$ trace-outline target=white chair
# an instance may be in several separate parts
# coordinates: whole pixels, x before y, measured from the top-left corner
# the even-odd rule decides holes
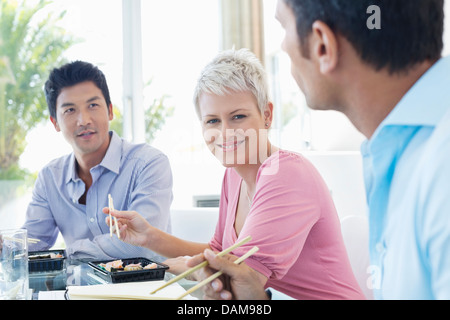
[[[214,234],[218,218],[218,208],[190,208],[180,210],[172,209],[171,212],[172,234],[177,237],[186,240],[205,243],[209,242]]]
[[[370,275],[368,269],[370,264],[369,251],[369,234],[368,221],[367,217],[360,215],[354,215],[350,216],[347,216],[341,219],[341,228],[344,241],[353,271],[360,287],[367,299],[372,300],[373,298],[373,293],[371,287],[369,287],[369,279]]]

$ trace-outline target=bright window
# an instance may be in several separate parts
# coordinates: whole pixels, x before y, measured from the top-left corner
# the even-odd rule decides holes
[[[175,107],[173,116],[168,119],[152,145],[167,154],[171,163],[174,180],[174,198],[173,207],[188,207],[192,205],[194,195],[214,195],[219,194],[224,169],[206,149],[198,119],[192,102],[193,94],[197,79],[202,69],[217,53],[219,49],[219,14],[218,1],[204,0],[187,1],[181,0],[165,0],[163,1],[142,1],[142,36],[144,81],[153,80],[145,92],[145,100],[149,103],[162,95],[168,95],[167,105]]]

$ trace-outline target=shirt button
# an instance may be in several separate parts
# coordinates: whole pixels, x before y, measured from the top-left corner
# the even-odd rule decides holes
[[[94,218],[90,218],[90,222],[92,223],[96,220]]]

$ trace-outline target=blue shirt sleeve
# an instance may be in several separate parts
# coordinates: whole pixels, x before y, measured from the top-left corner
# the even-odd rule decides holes
[[[34,187],[32,196],[32,200],[27,209],[27,218],[23,228],[28,230],[28,237],[32,237],[41,240],[36,243],[29,243],[29,251],[35,251],[46,250],[53,246],[57,238],[59,232],[52,214],[48,201],[47,191],[45,187],[45,175],[42,170],[39,174]]]

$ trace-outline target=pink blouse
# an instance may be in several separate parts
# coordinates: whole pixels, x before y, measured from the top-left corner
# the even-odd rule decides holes
[[[219,219],[215,233],[210,243],[211,249],[221,251],[251,234],[253,240],[232,252],[237,256],[241,256],[254,246],[259,246],[259,251],[245,261],[248,265],[268,278],[266,285],[297,299],[365,299],[354,276],[349,262],[340,229],[340,223],[329,190],[315,167],[301,155],[286,151],[278,151],[262,164],[257,174],[256,189],[252,206],[238,238],[234,227],[237,205],[242,179],[234,169],[227,169],[223,181],[219,212]]]

